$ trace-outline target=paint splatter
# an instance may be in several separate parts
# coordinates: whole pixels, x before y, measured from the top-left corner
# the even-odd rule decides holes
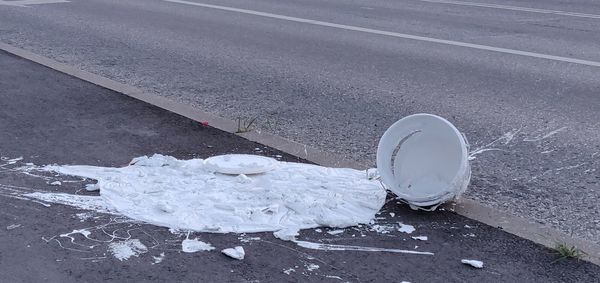
[[[121,261],[127,260],[133,256],[138,257],[139,255],[147,252],[148,248],[137,239],[130,239],[124,241],[109,243],[109,252],[111,252],[115,258]]]
[[[415,231],[415,230],[414,226],[401,223],[398,223],[399,227],[400,226],[397,231],[405,233],[410,234]]]
[[[154,263],[152,264],[157,264],[162,262],[163,261],[165,257],[165,253],[163,252],[158,256],[153,256]]]

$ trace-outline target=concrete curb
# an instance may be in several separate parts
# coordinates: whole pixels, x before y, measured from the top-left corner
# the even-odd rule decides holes
[[[242,137],[324,166],[335,167],[345,167],[365,170],[368,166],[339,155],[317,149],[267,132],[257,131],[242,133],[237,133],[237,122],[166,98],[155,94],[146,93],[139,89],[56,61],[10,45],[0,42],[0,50],[4,51],[63,73],[105,88],[140,100],[153,105],[196,121],[207,121],[213,127]],[[553,249],[558,242],[578,247],[588,255],[584,259],[600,266],[600,245],[586,240],[574,238],[560,231],[498,210],[468,199],[461,199],[457,203],[445,206],[459,214],[494,227],[500,228],[507,232]]]

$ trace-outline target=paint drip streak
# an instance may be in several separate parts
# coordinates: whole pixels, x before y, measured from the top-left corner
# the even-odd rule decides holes
[[[423,252],[410,250],[394,249],[383,248],[373,247],[368,247],[345,245],[325,244],[303,241],[294,241],[298,246],[310,249],[330,251],[354,251],[377,252],[381,252],[402,253],[407,254],[430,255],[434,255],[434,253],[428,252]]]

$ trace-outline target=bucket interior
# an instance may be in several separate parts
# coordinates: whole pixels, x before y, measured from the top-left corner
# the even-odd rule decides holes
[[[399,196],[408,200],[430,200],[435,202],[436,198],[441,198],[446,195],[456,193],[460,190],[461,183],[456,182],[457,178],[462,178],[461,174],[466,174],[468,164],[466,144],[461,134],[448,122],[442,118],[427,114],[417,114],[405,118],[392,125],[381,139],[377,155],[377,164],[384,183]]]

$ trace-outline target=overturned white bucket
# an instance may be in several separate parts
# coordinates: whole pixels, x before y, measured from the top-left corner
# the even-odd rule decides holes
[[[465,191],[470,180],[471,172],[468,159],[468,143],[462,134],[448,121],[438,116],[429,114],[415,114],[401,119],[388,128],[380,140],[377,152],[377,167],[383,183],[400,198],[407,202],[414,208],[435,209],[438,205],[456,198]]]

